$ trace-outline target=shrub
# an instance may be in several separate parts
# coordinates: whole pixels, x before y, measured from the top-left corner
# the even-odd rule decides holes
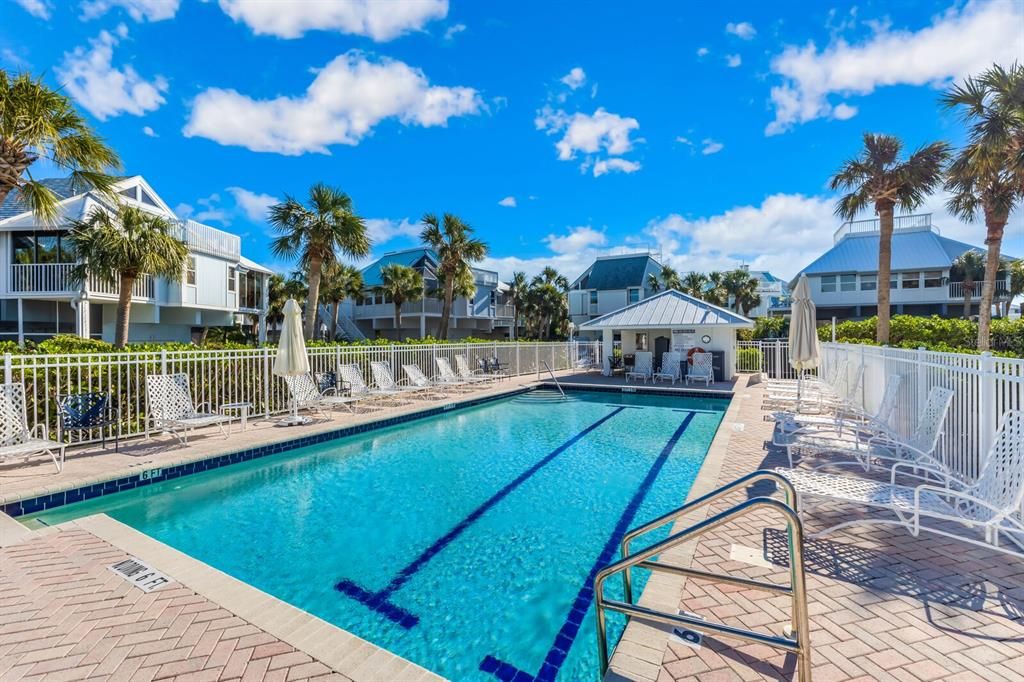
[[[742,348],[737,351],[737,364],[745,371],[761,371],[762,351],[758,348]]]
[[[902,348],[923,348],[944,352],[977,353],[977,325],[974,321],[937,317],[922,317],[906,315],[899,315],[891,317],[890,346]],[[998,355],[1024,357],[1024,320],[993,319],[990,344],[993,352]],[[838,342],[876,345],[875,332],[876,318],[872,317],[861,321],[847,321],[837,324],[836,337]],[[818,328],[819,339],[826,341],[831,340],[831,325],[824,325]]]

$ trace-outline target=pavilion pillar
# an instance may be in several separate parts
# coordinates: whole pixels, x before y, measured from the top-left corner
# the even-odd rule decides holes
[[[602,329],[602,346],[603,368],[603,374],[610,377],[612,373],[611,364],[614,346],[613,341],[613,330],[609,328]]]

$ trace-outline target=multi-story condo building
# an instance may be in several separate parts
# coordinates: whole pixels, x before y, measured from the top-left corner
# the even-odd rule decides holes
[[[764,317],[775,312],[785,311],[789,309],[789,290],[785,282],[768,271],[757,271],[749,270],[749,266],[743,265],[739,267],[751,276],[758,280],[757,292],[761,300],[760,304],[749,311],[746,317],[751,318]]]
[[[931,223],[931,214],[896,216],[892,244],[890,304],[892,314],[959,316],[963,312],[964,288],[952,267],[954,261],[966,251],[985,249],[941,236],[940,229]],[[834,246],[796,275],[806,274],[819,319],[854,319],[874,316],[877,312],[879,221],[875,219],[844,223],[834,234]],[[1007,280],[1003,276],[996,281],[995,302],[1000,303],[1006,300],[1009,289]],[[974,301],[980,297],[982,282],[975,282]],[[976,301],[971,314],[978,314]]]
[[[568,296],[570,321],[578,327],[583,323],[642,300],[657,293],[648,287],[649,275],[660,275],[662,267],[649,253],[601,256],[571,284]]]
[[[369,338],[382,337],[395,340],[438,335],[443,303],[434,293],[438,287],[438,255],[429,248],[413,248],[384,255],[362,271],[365,287],[363,299],[347,302],[341,307],[342,330],[350,329],[346,316],[354,322],[359,334]],[[506,300],[507,287],[498,281],[498,272],[472,267],[476,291],[471,298],[458,297],[454,300],[449,325],[449,340],[470,337],[503,339],[511,337],[515,309]],[[417,270],[423,277],[427,294],[420,301],[403,303],[400,328],[395,328],[395,311],[393,302],[375,290],[381,285],[381,269],[388,264],[400,264]]]
[[[0,207],[0,263],[4,264],[0,284],[0,339],[38,341],[58,333],[71,333],[113,341],[119,287],[96,280],[75,284],[69,274],[78,261],[68,238],[69,221],[84,218],[95,209],[110,210],[113,201],[92,191],[74,191],[68,178],[43,180],[60,199],[61,216],[54,225],[46,225],[24,206],[16,191],[11,193]],[[115,187],[120,200],[167,218],[190,251],[182,279],[172,281],[147,275],[140,277],[133,288],[129,335],[130,342],[163,341],[189,341],[205,327],[230,326],[241,318],[258,319],[260,340],[265,339],[269,270],[242,256],[240,237],[192,220],[180,219],[141,176],[125,177]]]

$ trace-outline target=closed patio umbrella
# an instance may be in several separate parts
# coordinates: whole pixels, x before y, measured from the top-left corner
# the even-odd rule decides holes
[[[283,377],[306,375],[310,370],[302,330],[301,310],[299,304],[293,299],[288,299],[283,310],[283,324],[278,346],[278,350],[272,370],[274,374]],[[292,398],[292,414],[287,418],[280,421],[279,425],[287,426],[305,424],[311,421],[308,417],[299,417],[297,401]]]
[[[800,410],[803,376],[805,371],[818,367],[821,357],[820,348],[816,326],[816,307],[810,296],[807,275],[802,275],[793,291],[789,335],[789,362],[798,373],[797,410]]]

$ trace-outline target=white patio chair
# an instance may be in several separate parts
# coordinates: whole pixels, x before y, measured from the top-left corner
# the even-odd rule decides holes
[[[852,381],[846,371],[838,373],[834,387],[824,385],[807,390],[770,393],[764,397],[763,406],[770,408],[795,409],[802,413],[826,413],[860,409],[861,393],[864,371],[864,367],[861,363],[856,369]]]
[[[625,377],[627,383],[631,378],[635,380],[643,380],[645,384],[653,375],[653,353],[642,351],[635,353],[633,369],[626,372]]]
[[[455,355],[456,368],[458,372],[457,376],[462,379],[471,383],[483,383],[492,381],[496,378],[486,375],[481,369],[471,370],[469,365],[467,355]]]
[[[342,405],[350,411],[354,411],[353,405],[361,400],[359,397],[341,396],[337,394],[337,389],[333,387],[321,390],[310,373],[296,376],[285,376],[284,379],[290,395],[290,399],[296,406],[297,410],[309,410],[314,411],[323,416],[331,418],[328,410]]]
[[[452,387],[467,387],[473,384],[478,384],[483,382],[472,382],[458,376],[454,371],[446,358],[439,356],[435,356],[434,360],[438,370],[438,374],[434,381],[439,383],[443,383]]]
[[[147,421],[145,435],[149,440],[150,424],[155,429],[171,433],[184,445],[188,444],[188,431],[207,426],[217,426],[226,439],[230,435],[226,426],[233,419],[226,415],[210,412],[206,402],[194,406],[190,391],[188,375],[184,374],[155,374],[146,376]]]
[[[798,381],[802,381],[802,385],[806,386],[823,385],[832,386],[840,373],[846,371],[848,362],[845,358],[834,362],[826,363],[815,375],[804,371],[802,379],[769,379],[764,382],[767,389],[776,391],[787,390],[796,390]]]
[[[692,365],[689,369],[684,382],[688,384],[692,381],[699,381],[703,380],[707,386],[714,381],[713,362],[713,356],[709,353],[694,353],[692,356]]]
[[[40,422],[33,428],[28,427],[24,386],[20,383],[5,383],[0,391],[0,461],[20,458],[27,463],[30,458],[36,455],[46,455],[50,457],[59,474],[62,470],[65,459],[65,444],[47,439],[46,423]]]
[[[669,351],[662,354],[661,366],[658,372],[653,373],[652,378],[652,384],[659,379],[672,381],[673,386],[676,381],[681,379],[681,371],[682,353],[673,351]]]
[[[893,429],[891,423],[897,403],[902,379],[901,375],[891,375],[887,378],[884,394],[875,413],[868,413],[861,407],[846,407],[838,406],[833,415],[819,415],[780,411],[770,415],[779,427],[773,437],[773,443],[780,447],[788,445],[793,433],[803,429],[814,429],[838,432],[853,430],[874,435],[881,433],[891,433]]]
[[[422,396],[433,389],[429,386],[425,387],[414,385],[407,385],[399,384],[395,379],[391,371],[389,363],[379,361],[377,362],[371,362],[371,371],[373,375],[375,384],[382,390],[391,392],[408,394],[412,397]]]
[[[797,493],[797,509],[805,514],[804,498],[834,501],[894,512],[896,519],[860,519],[842,522],[810,536],[817,537],[854,524],[889,524],[903,526],[915,537],[923,530],[977,545],[989,547],[1020,556],[1019,552],[1000,547],[999,534],[1010,532],[1024,538],[1024,525],[1018,513],[1024,500],[1024,411],[1009,411],[1004,415],[992,446],[984,458],[981,471],[973,483],[965,482],[941,467],[923,467],[920,462],[895,464],[892,468],[889,483],[856,477],[781,468],[775,469],[794,485]],[[938,485],[928,482],[911,487],[896,484],[901,469],[925,470],[940,481]],[[942,527],[924,526],[924,520],[955,522],[971,528],[978,527],[984,530],[984,542]]]
[[[857,464],[868,471],[874,462],[918,462],[931,466],[944,466],[934,455],[954,392],[942,387],[933,387],[921,409],[915,429],[910,436],[904,439],[891,432],[873,435],[865,439],[863,432],[853,431],[843,433],[829,432],[811,427],[795,431],[786,446],[790,467],[794,466],[795,453],[827,453],[833,456],[831,462],[822,466]],[[835,462],[835,456],[848,458],[843,461]]]
[[[444,390],[451,387],[450,383],[442,381],[437,381],[427,377],[416,364],[405,364],[401,367],[412,385],[425,390],[432,390],[436,392],[441,396],[446,396],[449,394]]]
[[[393,399],[400,395],[401,391],[387,390],[380,388],[371,388],[364,381],[361,369],[355,364],[339,365],[339,377],[344,388],[348,390],[351,397],[363,400],[384,400]]]

